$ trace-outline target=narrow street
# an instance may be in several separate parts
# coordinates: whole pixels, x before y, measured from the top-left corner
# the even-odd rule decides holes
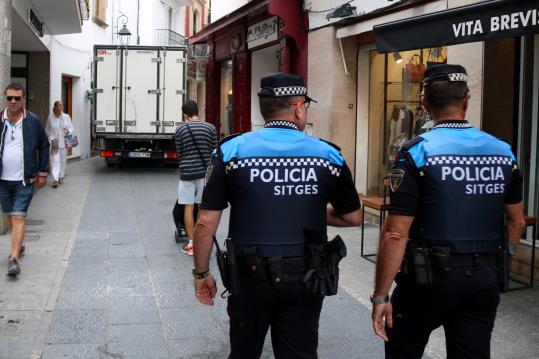
[[[192,259],[182,254],[173,237],[174,229],[171,214],[177,187],[177,170],[158,166],[129,166],[108,169],[100,158],[68,163],[67,182],[56,190],[48,186],[36,195],[29,212],[26,255],[22,260],[22,272],[16,280],[0,274],[0,359],[48,358],[116,358],[226,358],[228,351],[226,300],[218,298],[215,307],[205,307],[198,303],[193,294],[191,273]],[[383,342],[372,333],[368,297],[372,290],[374,265],[359,256],[360,228],[339,230],[332,228],[329,236],[340,233],[348,244],[349,254],[342,264],[341,287],[338,296],[326,298],[320,324],[319,358],[383,358]],[[503,294],[492,343],[494,358],[534,358],[539,351],[539,334],[535,323],[539,317],[538,290],[534,289]],[[429,343],[428,358],[445,358],[443,331],[437,331]],[[367,249],[373,250],[378,230],[377,225],[366,225]],[[0,253],[9,253],[9,235],[0,236]],[[228,215],[226,211],[217,237],[224,238]],[[268,337],[263,358],[273,358]],[[7,260],[1,262],[3,271]]]

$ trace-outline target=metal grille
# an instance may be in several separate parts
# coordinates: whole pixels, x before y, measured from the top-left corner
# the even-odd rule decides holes
[[[176,32],[169,29],[156,29],[157,33],[158,43],[158,45],[163,46],[182,46],[186,44],[185,37]]]

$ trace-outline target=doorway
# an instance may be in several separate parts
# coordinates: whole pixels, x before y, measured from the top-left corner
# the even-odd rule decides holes
[[[62,82],[61,99],[64,105],[64,112],[67,113],[72,119],[72,93],[73,81],[72,77],[66,76],[62,76]]]
[[[234,133],[233,122],[233,63],[232,59],[227,59],[229,60],[222,61],[220,67],[220,117],[219,115],[220,123],[220,139]]]
[[[260,88],[260,79],[264,76],[270,73],[274,73],[279,71],[279,59],[278,54],[280,50],[279,44],[267,47],[251,52],[251,127],[253,131],[264,126],[264,120],[259,109],[259,102],[257,94]]]
[[[71,119],[73,119],[72,112],[73,112],[72,99],[72,93],[73,81],[72,77],[67,76],[63,75],[61,83],[61,100],[64,105],[64,113],[68,114]],[[73,155],[73,149],[68,147],[67,152],[68,157]]]
[[[536,50],[533,37],[517,37],[491,40],[485,42],[485,53],[482,120],[481,129],[495,136],[510,143],[524,179],[524,198],[525,213],[530,216],[537,217],[537,167],[536,161],[537,155],[537,114],[534,115],[534,103],[537,96],[534,78],[534,67],[539,59],[533,57]],[[526,238],[531,238],[530,232]]]

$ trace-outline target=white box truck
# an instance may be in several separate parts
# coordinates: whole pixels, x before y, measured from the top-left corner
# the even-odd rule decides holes
[[[187,51],[186,47],[158,46],[128,46],[94,45],[94,53],[92,134],[95,138],[96,148],[109,165],[118,165],[126,158],[147,159],[160,159],[168,163],[177,163],[174,137],[175,129],[182,120],[181,108],[185,99],[185,72]]]

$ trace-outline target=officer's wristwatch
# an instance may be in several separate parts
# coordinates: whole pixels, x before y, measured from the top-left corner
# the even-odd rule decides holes
[[[192,272],[194,279],[202,279],[206,278],[211,274],[209,270],[202,272],[196,272],[194,267],[192,270]]]
[[[373,295],[370,296],[370,300],[373,305],[384,304],[388,303],[390,300],[389,295],[387,295],[381,298],[379,297],[375,297],[374,293]]]

